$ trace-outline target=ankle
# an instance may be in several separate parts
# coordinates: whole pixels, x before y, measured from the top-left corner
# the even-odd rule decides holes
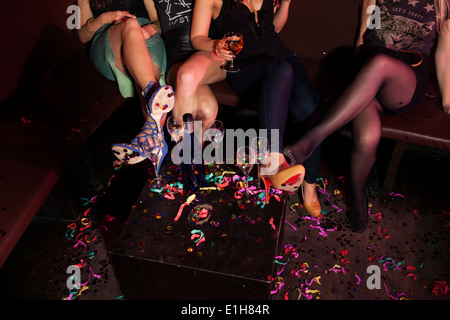
[[[302,193],[303,199],[303,200],[309,203],[313,203],[317,201],[318,199],[317,194],[316,187],[315,183],[312,184],[305,181],[303,183],[302,189],[303,195]]]
[[[298,141],[293,145],[289,147],[289,151],[291,152],[297,163],[301,164],[302,163],[311,156],[312,152],[313,152],[315,147],[313,145],[308,139],[302,138],[302,139]]]
[[[141,93],[145,100],[149,100],[149,99],[155,90],[160,87],[158,83],[154,81],[150,81],[147,85],[143,90]]]
[[[364,188],[358,188],[358,190],[353,190],[352,193],[352,203],[353,203],[358,207],[363,207],[366,200],[366,189]]]
[[[261,175],[268,176],[273,175],[277,173],[290,167],[285,158],[283,154],[279,153],[269,153],[269,154],[265,160],[261,165]]]

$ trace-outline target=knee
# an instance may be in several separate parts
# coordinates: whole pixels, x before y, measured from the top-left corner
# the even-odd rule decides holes
[[[294,71],[292,65],[285,61],[281,60],[271,64],[268,68],[268,73],[269,73],[271,77],[278,77],[285,80],[293,79]]]
[[[141,30],[141,26],[137,20],[138,19],[128,19],[122,22],[124,24],[123,29],[124,32],[133,32],[138,31],[142,32]]]
[[[375,54],[368,59],[365,65],[376,70],[375,71],[379,72],[388,68],[389,68],[391,62],[393,58],[389,57],[388,55],[382,54]]]
[[[199,76],[196,69],[194,65],[188,64],[183,64],[179,69],[177,72],[176,81],[177,89],[184,90],[192,90],[192,89],[197,87],[199,82]]]
[[[361,153],[366,154],[372,154],[376,153],[381,137],[381,130],[364,130],[361,132],[353,133],[353,145],[356,150]]]
[[[211,120],[216,118],[218,110],[218,104],[215,98],[213,97],[205,97],[199,101],[199,106],[197,112],[197,120],[206,121],[211,121]]]

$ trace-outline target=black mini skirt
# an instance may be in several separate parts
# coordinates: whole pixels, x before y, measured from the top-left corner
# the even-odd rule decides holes
[[[190,26],[182,26],[170,30],[165,33],[164,38],[166,46],[167,62],[167,71],[175,64],[179,62],[183,62],[188,59],[194,50],[191,44],[190,37]]]
[[[407,111],[419,104],[427,92],[429,80],[428,71],[428,57],[422,55],[416,51],[397,51],[382,47],[374,46],[365,46],[358,55],[356,61],[356,73],[360,70],[366,61],[372,56],[376,54],[385,54],[401,61],[409,65],[416,75],[416,89],[410,102],[402,108],[395,110],[389,110],[385,109],[385,112],[395,114]]]

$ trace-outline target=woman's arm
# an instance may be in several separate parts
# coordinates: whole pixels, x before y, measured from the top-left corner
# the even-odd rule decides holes
[[[155,0],[144,0],[144,3],[151,22],[153,22],[151,24],[143,27],[143,29],[147,31],[147,33],[151,36],[154,34],[162,35],[162,30],[160,26],[160,23],[156,8],[154,2]]]
[[[357,53],[359,52],[363,44],[363,36],[366,31],[368,27],[368,22],[371,17],[373,13],[373,12],[369,11],[369,13],[367,12],[370,5],[376,5],[376,0],[362,0],[361,3],[361,13],[359,31],[355,46],[356,52]]]
[[[214,6],[215,1],[211,0],[196,0],[193,11],[193,15],[191,25],[191,31],[190,35],[191,41],[193,48],[197,50],[210,51],[214,51],[216,45],[217,40],[215,41],[208,37],[210,25],[211,20],[213,16]]]
[[[125,18],[137,18],[126,11],[116,11],[106,12],[102,14],[98,17],[94,19],[93,14],[90,8],[89,0],[77,0],[78,4],[80,8],[80,20],[82,27],[78,30],[78,34],[81,42],[85,43],[90,41],[97,30],[101,28],[104,24],[108,24],[121,20]]]
[[[200,51],[209,51],[214,53],[223,59],[230,60],[232,56],[231,52],[224,49],[224,45],[220,39],[214,40],[208,37],[211,19],[216,18],[216,15],[220,10],[222,4],[222,0],[196,0],[195,2],[192,19],[190,37],[193,48]]]
[[[439,36],[438,43],[435,56],[437,76],[441,93],[444,112],[450,114],[450,20],[446,20],[442,28],[441,32]]]
[[[83,43],[89,42],[92,38],[94,33],[94,27],[96,30],[102,26],[97,26],[98,21],[94,24],[95,21],[92,21],[93,15],[89,5],[89,0],[78,0],[78,5],[80,9],[80,23],[82,27],[78,30],[78,34],[81,41]]]
[[[279,33],[282,30],[286,23],[288,18],[289,12],[289,8],[291,0],[280,0],[280,4],[279,8],[275,8],[275,12],[274,19],[273,23],[275,28],[275,32]]]

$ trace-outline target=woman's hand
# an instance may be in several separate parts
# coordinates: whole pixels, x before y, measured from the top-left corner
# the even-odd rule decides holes
[[[231,60],[235,58],[235,57],[232,52],[226,49],[226,46],[224,42],[220,39],[218,40],[214,40],[213,43],[213,52],[218,56],[226,60]]]
[[[450,105],[444,105],[443,107],[443,111],[448,114],[450,114]]]
[[[153,35],[157,33],[156,31],[156,27],[154,25],[150,24],[149,24],[142,27],[142,30],[144,37],[146,40],[153,36]]]
[[[151,36],[152,35],[148,35],[150,34],[143,28],[142,29],[143,35],[145,40],[149,39]]]
[[[103,25],[107,24],[111,24],[117,21],[122,21],[131,18],[135,18],[137,17],[126,11],[111,11],[105,12],[100,15],[94,19],[93,14],[90,8],[89,0],[77,0],[81,13],[81,19],[82,27],[78,30],[78,34],[82,43],[86,43],[90,41],[97,30],[99,30]]]
[[[129,13],[130,12],[124,11],[109,11],[101,14],[97,19],[98,19],[104,24],[109,24],[114,23],[119,21],[123,21],[130,18],[136,18],[136,16]]]

